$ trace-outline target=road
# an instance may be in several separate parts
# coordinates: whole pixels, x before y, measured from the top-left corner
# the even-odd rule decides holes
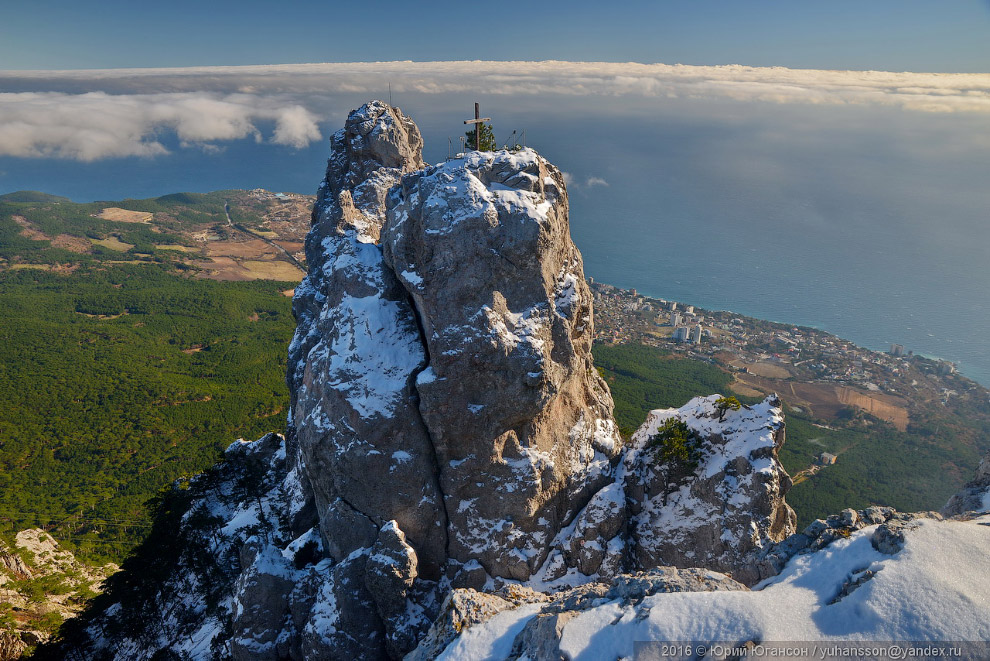
[[[295,266],[305,275],[308,269],[290,253],[284,248],[268,238],[260,235],[241,225],[232,221],[229,212],[229,203],[225,201],[224,210],[228,226],[252,238],[260,239],[279,251]]]

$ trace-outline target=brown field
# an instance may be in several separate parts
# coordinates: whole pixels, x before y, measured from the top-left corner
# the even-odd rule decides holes
[[[11,264],[9,268],[13,270],[32,269],[39,270],[43,270],[47,271],[54,270],[54,266],[45,264]]]
[[[127,210],[119,208],[111,207],[100,210],[96,217],[106,220],[129,223],[142,223],[146,224],[151,222],[154,215],[150,212],[143,212]]]
[[[775,380],[747,374],[741,374],[736,377],[743,386],[767,392],[777,392],[790,404],[809,409],[817,417],[832,418],[845,406],[853,406],[892,424],[900,431],[906,430],[909,419],[906,401],[902,398],[881,393],[866,392],[850,387],[831,384],[805,383]]]
[[[281,292],[282,295],[290,298],[294,297],[295,289],[288,289],[290,290],[285,290]]]
[[[261,239],[252,239],[244,241],[222,241],[212,242],[207,245],[207,256],[212,257],[257,258],[268,256],[273,256],[277,254],[277,250]]]
[[[744,369],[750,374],[762,377],[774,379],[785,379],[791,376],[790,371],[780,364],[775,362],[763,361],[755,363],[751,363],[743,360],[734,354],[727,352],[721,352],[717,357],[733,367],[740,369]]]
[[[115,251],[124,252],[134,247],[133,244],[129,244],[121,241],[115,236],[111,236],[103,240],[89,239],[91,243],[103,246]]]
[[[11,215],[12,220],[21,227],[20,235],[33,240],[51,240],[48,236],[33,226],[27,219],[22,216],[16,215]]]
[[[165,250],[170,250],[184,252],[197,252],[201,249],[197,248],[175,244],[156,244],[155,247],[156,249]]]
[[[53,246],[61,248],[78,253],[87,253],[91,252],[91,242],[87,239],[66,234],[60,234],[54,238],[51,242]]]
[[[730,384],[730,388],[737,394],[746,397],[762,397],[768,394],[764,392],[751,387],[737,380]]]
[[[86,253],[90,252],[91,243],[86,239],[66,234],[61,234],[52,238],[42,232],[32,225],[27,219],[22,216],[16,215],[11,215],[12,220],[21,227],[20,235],[33,240],[43,240],[50,241],[53,246],[79,253]]]
[[[261,261],[245,260],[241,265],[246,269],[257,279],[267,279],[289,281],[299,281],[306,275],[293,265],[287,262],[277,261]]]
[[[784,367],[776,363],[764,362],[747,365],[749,372],[762,377],[777,379],[785,379],[791,376],[790,372]]]
[[[304,242],[284,241],[279,240],[274,242],[283,248],[290,253],[295,253],[299,252],[303,250],[305,246]]]
[[[299,281],[305,275],[291,263],[280,261],[270,261],[248,260],[238,261],[230,257],[217,256],[208,261],[196,261],[192,263],[203,270],[197,277],[209,279],[228,281],[243,281],[261,279],[267,279],[289,281]]]
[[[218,256],[204,261],[193,261],[192,264],[204,270],[197,274],[197,277],[215,280],[228,281],[242,281],[251,280],[250,274],[242,268],[238,262],[231,258]]]

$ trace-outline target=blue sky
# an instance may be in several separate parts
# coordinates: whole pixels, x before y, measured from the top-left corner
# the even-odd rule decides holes
[[[4,2],[0,15],[0,69],[59,69],[407,60],[558,60],[772,66],[860,70],[990,72],[990,4],[985,0],[892,0],[809,2],[801,0],[690,0],[614,2],[575,0],[568,2],[472,2],[468,0],[419,2],[384,0],[372,3],[322,1],[262,2],[255,0],[177,1],[154,3],[113,0],[34,0],[30,2]]]

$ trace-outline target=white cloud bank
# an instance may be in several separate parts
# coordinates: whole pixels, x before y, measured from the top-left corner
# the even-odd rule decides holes
[[[90,160],[106,157],[161,154],[166,150],[156,134],[172,129],[186,145],[261,136],[254,124],[258,120],[275,121],[274,143],[302,147],[319,138],[316,98],[345,94],[380,96],[389,88],[401,94],[480,93],[499,95],[564,95],[568,96],[718,99],[777,104],[868,105],[932,113],[990,113],[990,74],[914,73],[808,70],[738,66],[703,66],[619,63],[525,62],[399,62],[65,71],[0,71],[0,108],[0,156],[52,156]]]
[[[271,142],[301,148],[320,138],[315,116],[302,106],[280,104],[271,99],[244,94],[220,95],[209,93],[179,93],[112,95],[101,92],[70,94],[59,92],[26,92],[22,93],[0,93],[0,155],[23,157],[50,156],[88,161],[109,157],[154,156],[168,152],[157,136],[162,130],[173,130],[183,146],[200,145],[210,149],[212,142],[233,140],[251,137],[259,141],[264,139],[254,123],[259,120],[274,121],[275,127]]]

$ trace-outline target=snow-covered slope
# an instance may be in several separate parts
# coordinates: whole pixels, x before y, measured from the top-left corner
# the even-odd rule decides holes
[[[633,657],[634,641],[681,641],[741,645],[747,642],[856,640],[879,641],[990,641],[990,584],[985,580],[990,546],[990,516],[984,515],[965,520],[921,520],[906,536],[903,549],[891,556],[878,551],[870,542],[878,527],[867,527],[816,552],[794,557],[779,575],[745,591],[663,592],[635,600],[606,597],[584,609],[572,609],[559,631],[549,637],[565,658],[575,661]],[[447,657],[474,660],[508,658],[517,638],[542,610],[533,605],[510,611],[473,628],[447,649]],[[516,654],[526,650],[525,645],[516,645]],[[555,658],[531,654],[528,659]]]

